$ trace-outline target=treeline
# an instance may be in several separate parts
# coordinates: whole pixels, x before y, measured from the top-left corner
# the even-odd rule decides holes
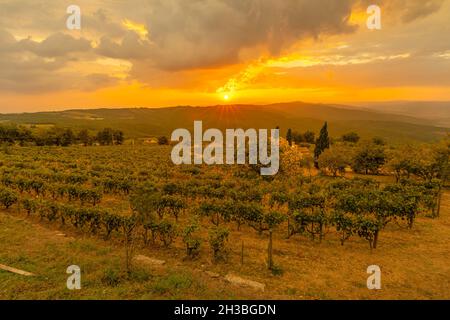
[[[449,167],[450,145],[448,140],[433,144],[421,145],[404,145],[397,148],[388,147],[382,139],[378,138],[374,138],[371,140],[359,142],[359,136],[355,133],[351,133],[344,135],[340,141],[331,142],[327,130],[327,125],[325,124],[318,139],[317,139],[314,152],[316,168],[321,170],[325,174],[330,173],[334,176],[345,173],[346,168],[351,168],[353,172],[363,174],[370,174],[377,175],[382,173],[395,175],[397,183],[404,178],[409,179],[412,175],[429,182],[435,179],[441,179],[445,181],[449,175]]]
[[[306,131],[303,133],[293,131],[289,128],[286,135],[286,139],[291,146],[293,142],[298,145],[305,144],[316,144],[317,141],[315,137],[315,133],[312,131]],[[339,138],[335,140],[351,143],[356,143],[360,140],[360,136],[355,132],[350,132],[343,135]],[[382,144],[384,143],[381,138],[374,138],[374,141],[377,141],[377,143]],[[327,130],[327,124],[325,124],[325,129],[321,130]]]
[[[311,131],[307,131],[303,133],[296,132],[289,128],[287,132],[286,139],[291,146],[294,141],[296,144],[300,144],[304,143],[309,144],[314,144],[315,142],[315,133]]]
[[[0,126],[0,144],[6,144],[13,145],[17,144],[21,146],[29,145],[44,146],[69,146],[75,144],[81,144],[85,146],[97,144],[104,145],[121,145],[124,141],[124,134],[122,131],[109,128],[103,129],[94,134],[85,129],[75,132],[71,129],[57,128],[31,130],[22,126]]]

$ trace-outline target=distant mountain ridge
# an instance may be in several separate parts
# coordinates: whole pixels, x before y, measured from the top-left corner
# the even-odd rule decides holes
[[[328,121],[331,136],[338,136],[351,131],[355,131],[365,138],[377,136],[396,142],[405,141],[432,141],[444,136],[449,131],[447,126],[439,126],[435,119],[401,114],[392,114],[385,111],[365,109],[341,105],[314,104],[298,102],[263,105],[222,105],[206,107],[195,107],[185,106],[161,108],[86,109],[49,112],[45,112],[14,114],[0,114],[0,123],[33,124],[52,124],[58,126],[79,129],[84,128],[92,130],[107,127],[111,127],[123,130],[128,137],[139,138],[151,136],[168,135],[177,128],[183,128],[192,129],[194,120],[202,120],[205,128],[217,128],[221,129],[232,128],[274,128],[279,125],[283,136],[289,127],[296,131],[312,130],[318,132],[324,121]]]
[[[410,101],[393,101],[389,102],[374,102],[357,104],[367,110],[382,112],[401,115],[411,116],[423,119],[431,120],[437,125],[445,127],[450,127],[450,102],[446,101],[416,101],[418,102]]]

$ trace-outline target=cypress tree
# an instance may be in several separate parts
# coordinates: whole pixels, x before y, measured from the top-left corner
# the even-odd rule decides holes
[[[319,138],[316,140],[316,144],[314,152],[314,160],[315,166],[318,170],[319,167],[318,162],[319,157],[324,150],[329,148],[329,139],[327,126],[327,122],[326,121],[320,132]]]
[[[287,132],[286,138],[287,142],[288,140],[289,146],[292,146],[292,142],[293,138],[292,134],[292,130],[289,128]]]

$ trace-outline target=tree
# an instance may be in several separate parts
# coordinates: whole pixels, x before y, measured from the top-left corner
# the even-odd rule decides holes
[[[315,140],[315,136],[314,132],[310,131],[306,131],[305,133],[293,132],[292,133],[292,140],[297,144],[305,143],[314,144]]]
[[[437,210],[434,216],[439,218],[440,212],[442,193],[442,188],[447,182],[450,175],[450,166],[449,162],[450,154],[450,139],[447,137],[442,143],[436,146],[435,151],[435,160],[437,164],[437,167],[439,171],[437,178],[440,179],[437,198]]]
[[[224,216],[229,216],[231,220],[235,222],[237,226],[237,230],[240,231],[242,225],[247,222],[247,218],[255,214],[255,212],[258,212],[259,206],[258,204],[251,201],[236,201],[228,200],[223,207],[223,211],[226,212]]]
[[[313,156],[309,155],[304,156],[300,163],[300,164],[303,168],[307,169],[309,176],[309,181],[313,180],[312,179],[312,170],[314,166],[314,160]]]
[[[28,129],[22,126],[19,126],[17,129],[17,133],[18,135],[16,140],[18,141],[20,146],[24,146],[26,142],[28,142],[33,141],[33,137],[32,132]]]
[[[337,195],[334,205],[334,212],[331,217],[331,221],[341,236],[341,246],[352,234],[357,234],[362,238],[368,241],[371,249],[376,247],[380,230],[386,225],[393,209],[389,204],[397,202],[393,201],[386,202],[387,198],[378,190],[365,190],[356,184],[352,184],[343,190],[341,182],[341,190]]]
[[[182,197],[175,195],[165,195],[161,197],[161,198],[164,208],[171,214],[175,217],[177,223],[180,214],[186,207]]]
[[[157,138],[158,142],[158,145],[168,145],[169,143],[169,141],[167,137],[165,136],[161,136]]]
[[[280,168],[279,172],[284,174],[291,175],[295,174],[295,175],[303,173],[302,162],[304,156],[300,148],[296,145],[289,147],[287,142],[282,141],[280,144]]]
[[[415,152],[412,165],[411,172],[425,181],[429,182],[436,178],[444,178],[448,177],[448,173],[449,169],[448,160],[450,156],[450,149],[448,145],[443,143],[430,146],[422,146],[419,152]]]
[[[397,183],[402,179],[409,179],[413,171],[415,163],[415,156],[416,152],[414,148],[408,145],[390,151],[388,154],[388,161],[386,164],[386,168],[394,174]]]
[[[124,135],[122,131],[118,130],[114,130],[112,134],[113,136],[113,144],[118,145],[122,145],[124,141]]]
[[[110,212],[106,212],[102,214],[102,223],[104,226],[106,232],[104,237],[107,241],[110,237],[112,232],[115,231],[119,230],[119,229],[121,225],[121,217],[117,215],[109,213]]]
[[[0,203],[7,209],[11,206],[18,201],[18,196],[16,192],[8,188],[1,188],[0,191]]]
[[[319,194],[317,189],[320,190],[320,186],[311,184],[312,188],[309,193],[303,192],[294,196],[289,203],[289,208],[293,213],[294,222],[289,233],[290,237],[291,236],[297,233],[309,233],[314,241],[316,235],[319,235],[319,240],[322,241],[324,234],[324,229],[326,226],[328,218],[325,211],[325,198],[323,194]]]
[[[314,152],[314,159],[316,168],[319,168],[319,164],[318,161],[319,157],[325,149],[328,149],[330,144],[329,136],[328,135],[327,123],[326,121],[320,132],[319,138],[316,140],[316,144]]]
[[[225,255],[224,249],[225,251],[225,244],[228,238],[229,234],[229,230],[221,227],[216,227],[209,231],[209,243],[211,247],[213,253],[213,257],[215,261],[217,261],[225,258],[224,253]]]
[[[384,148],[381,146],[370,143],[368,144],[362,144],[358,149],[355,154],[353,158],[352,164],[352,168],[355,172],[368,174],[370,173],[374,174],[378,174],[381,167],[385,164],[387,159]]]
[[[351,133],[344,134],[342,137],[342,139],[344,142],[357,143],[360,139],[359,135],[355,132],[349,132]]]
[[[97,133],[97,140],[100,144],[101,145],[112,145],[113,143],[113,130],[109,128],[105,128]]]
[[[157,230],[161,241],[165,247],[169,247],[173,242],[174,240],[177,235],[177,229],[175,225],[171,221],[167,220],[162,220],[158,225]]]
[[[336,146],[326,150],[321,154],[318,161],[319,163],[319,167],[324,171],[328,171],[335,177],[337,177],[338,173],[342,175],[345,173],[345,169],[349,163],[349,160],[347,154],[348,153],[346,149],[342,147],[338,147]]]
[[[268,269],[271,270],[273,269],[273,229],[277,227],[279,225],[285,220],[285,216],[279,212],[277,211],[271,211],[267,213],[266,212],[264,219],[269,229],[269,233],[268,254]]]
[[[343,212],[338,210],[333,213],[330,220],[333,225],[335,226],[336,230],[340,235],[340,241],[342,246],[343,246],[345,241],[349,239],[356,231],[357,233],[357,229],[355,225],[355,219],[353,215],[347,213],[347,214]]]
[[[56,131],[53,129],[49,129],[51,130],[46,130],[40,131],[35,134],[35,142],[37,146],[42,146],[59,145],[59,141],[58,140]]]
[[[294,131],[293,133],[292,131],[292,140],[297,144],[303,143],[304,142],[304,138],[303,134]]]
[[[74,143],[75,139],[75,136],[72,130],[70,129],[66,129],[62,134],[60,140],[61,147],[62,146],[68,146]]]
[[[144,184],[139,186],[133,193],[130,198],[130,205],[134,213],[138,216],[140,221],[144,223],[150,220],[153,220],[153,216],[156,212],[162,219],[161,208],[161,194],[157,190],[153,184],[148,182]]]
[[[124,141],[124,135],[122,131],[118,130],[114,130],[110,128],[105,128],[97,133],[97,140],[100,144],[101,145],[122,145]]]
[[[219,226],[221,220],[229,221],[230,217],[230,211],[226,210],[225,205],[227,204],[221,201],[214,199],[209,199],[204,201],[200,204],[199,211],[201,216],[205,216],[210,218],[212,223],[216,226]]]
[[[188,258],[194,258],[198,256],[201,243],[200,237],[194,233],[198,232],[199,226],[199,222],[194,219],[193,219],[189,225],[185,227],[182,234],[183,238],[183,242],[185,243],[186,247],[186,253]]]
[[[287,142],[288,140],[289,146],[292,146],[293,137],[292,134],[292,130],[289,128],[287,132],[286,138]]]
[[[22,202],[23,208],[26,210],[27,214],[27,216],[29,216],[33,213],[35,213],[38,208],[38,201],[34,199],[28,198],[26,198],[22,200]]]
[[[374,248],[376,248],[377,236],[381,228],[380,223],[375,219],[363,215],[359,215],[361,216],[358,216],[356,221],[357,229],[358,236],[368,241],[371,250]]]
[[[311,131],[306,131],[303,135],[304,141],[311,144],[314,144],[315,140],[315,133]]]
[[[89,133],[88,130],[84,129],[79,132],[77,137],[78,141],[79,141],[85,146],[92,145],[92,138]]]
[[[132,271],[132,266],[133,258],[135,251],[135,234],[137,223],[136,217],[121,217],[121,225],[123,232],[124,236],[125,252],[125,264],[126,270],[128,275],[130,275]]]
[[[386,143],[383,138],[379,137],[375,137],[372,139],[372,143],[374,143],[376,145],[382,146],[386,145]]]
[[[441,191],[442,191],[443,181],[439,179],[434,179],[430,182],[426,182],[422,183],[423,190],[422,193],[421,201],[425,208],[429,209],[431,212],[431,218],[435,218],[439,217],[440,213]]]

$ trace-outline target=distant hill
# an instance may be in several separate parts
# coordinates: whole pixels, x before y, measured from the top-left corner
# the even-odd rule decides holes
[[[394,102],[370,103],[364,103],[359,105],[369,110],[394,114],[410,116],[431,120],[436,125],[447,127],[450,127],[450,102],[432,102],[422,101],[418,102],[392,101]]]
[[[94,130],[106,127],[110,127],[123,130],[128,137],[141,138],[150,136],[169,135],[175,128],[192,128],[194,120],[202,120],[205,128],[217,128],[221,129],[232,128],[274,128],[279,125],[283,136],[288,128],[298,131],[312,130],[318,132],[324,121],[328,121],[331,136],[339,136],[350,131],[356,131],[364,138],[379,136],[394,142],[399,142],[411,140],[422,141],[429,141],[436,140],[448,133],[448,127],[438,127],[434,119],[415,117],[408,115],[396,114],[338,105],[310,104],[298,102],[257,106],[259,105],[236,105],[201,107],[182,106],[167,108],[140,108],[73,110],[54,112],[44,112],[0,115],[0,123],[35,124],[52,124],[58,126],[79,129],[83,128]]]

